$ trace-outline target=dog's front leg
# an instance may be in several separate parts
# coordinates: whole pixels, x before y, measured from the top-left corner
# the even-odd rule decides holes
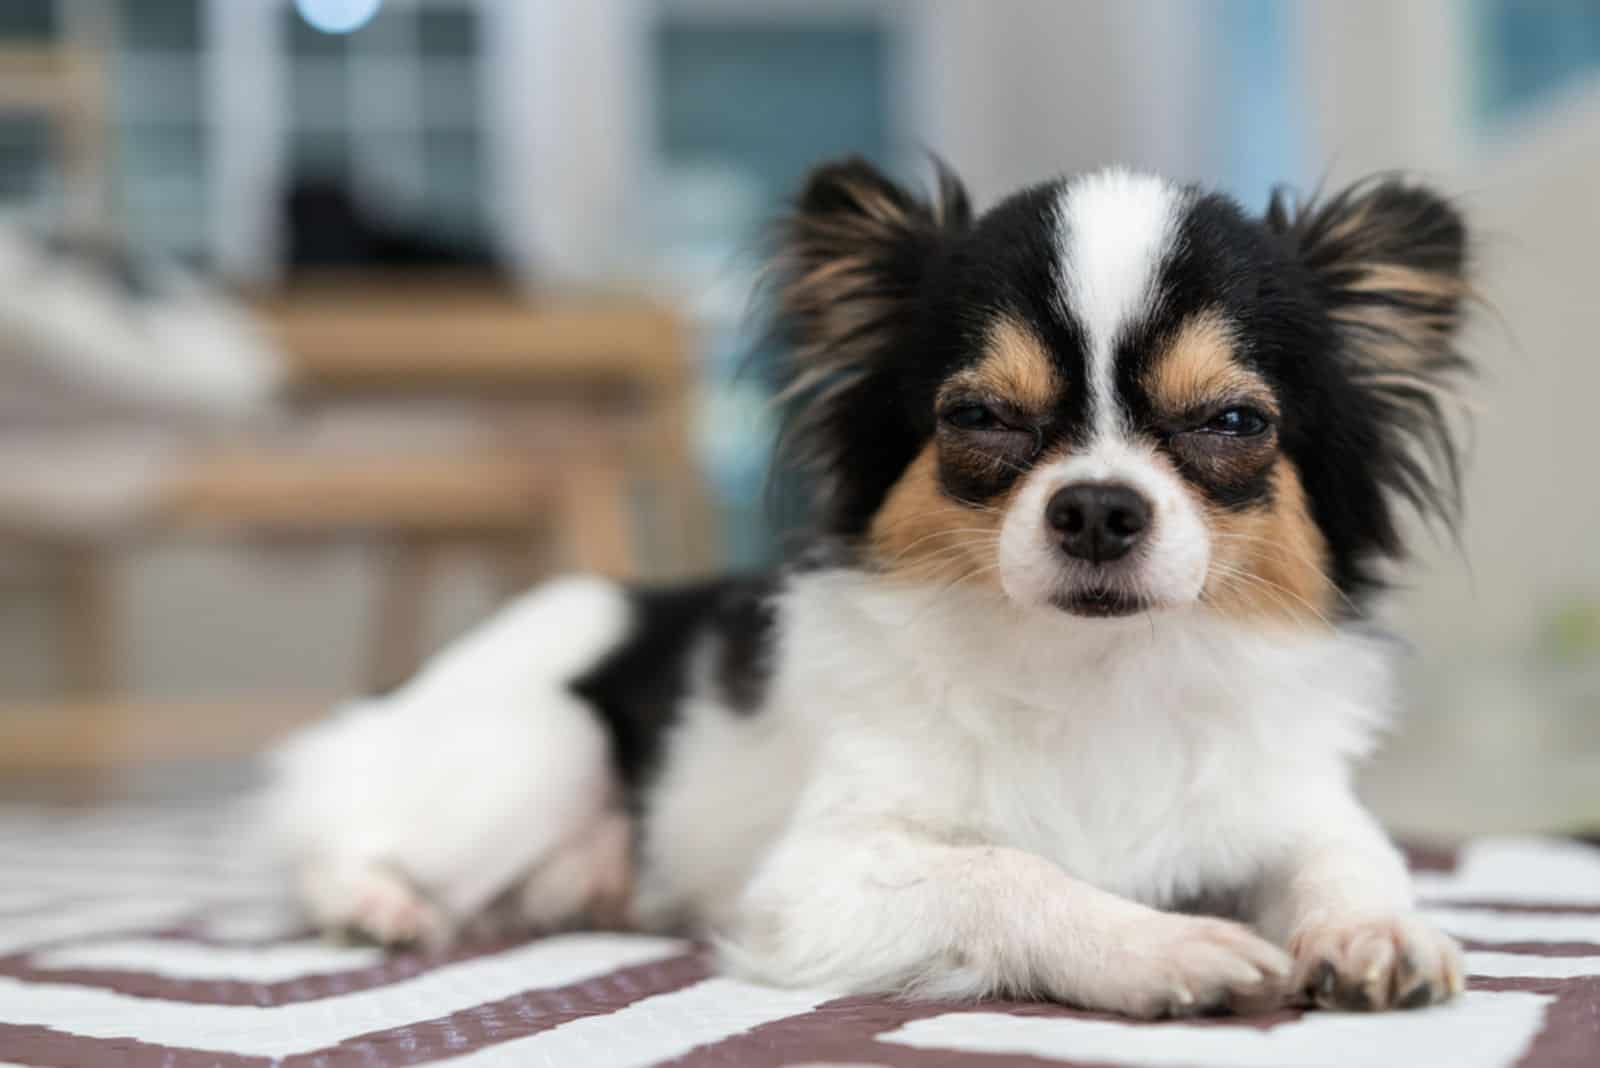
[[[1036,855],[1014,849],[956,841],[886,822],[829,829],[794,828],[776,847],[746,891],[726,953],[733,969],[775,984],[832,988],[854,992],[885,991],[927,997],[1041,996],[1088,1008],[1148,1017],[1277,1005],[1291,973],[1287,955],[1243,926],[1222,920],[1162,912],[1086,885]]]
[[[1416,911],[1404,860],[1369,815],[1351,798],[1334,798],[1326,804],[1308,804],[1303,811],[1313,815],[1317,823],[1296,836],[1295,846],[1270,867],[1256,894],[1255,918],[1259,929],[1288,948],[1295,960],[1294,989],[1305,999],[1323,1007],[1358,1010],[1420,1007],[1447,999],[1464,988],[1460,948]]]

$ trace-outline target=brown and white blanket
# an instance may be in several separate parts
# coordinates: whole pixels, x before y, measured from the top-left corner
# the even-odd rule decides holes
[[[1378,1016],[1286,1011],[1259,1018],[1141,1024],[1042,1004],[922,1004],[757,987],[717,977],[704,950],[681,941],[643,936],[581,934],[407,955],[326,943],[309,934],[280,895],[282,881],[243,835],[243,813],[225,808],[120,807],[101,809],[0,806],[0,1062],[57,1068],[412,1065],[428,1063],[591,1068],[658,1065],[735,1068],[789,1065],[1016,1068],[1062,1065],[1209,1068],[1597,1068],[1600,1064],[1600,847],[1558,839],[1492,838],[1414,856],[1428,913],[1467,945],[1470,987],[1464,997],[1435,1009]]]

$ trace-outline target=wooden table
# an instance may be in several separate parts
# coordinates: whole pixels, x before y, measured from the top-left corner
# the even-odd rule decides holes
[[[611,462],[596,451],[617,449],[630,480],[652,487],[665,513],[656,534],[663,543],[658,573],[694,574],[714,566],[717,554],[710,506],[697,471],[692,439],[696,371],[690,338],[681,317],[639,299],[580,296],[526,300],[507,290],[456,278],[382,283],[334,276],[256,300],[256,308],[291,362],[291,389],[301,403],[327,403],[356,398],[449,394],[492,399],[564,397],[588,408],[595,428],[567,457],[594,460],[568,503],[586,511],[603,512],[617,487],[605,485]],[[533,457],[549,457],[549,437],[536,420],[520,422],[514,416],[499,423],[500,438]],[[609,572],[631,573],[639,569],[636,554],[608,559],[592,552],[586,563]],[[602,416],[620,405],[632,418],[607,421]]]
[[[0,716],[0,780],[19,775],[104,774],[115,769],[175,763],[224,761],[252,756],[293,730],[325,715],[336,702],[332,697],[300,696],[272,700],[200,699],[157,701],[63,701],[10,703]]]
[[[429,281],[375,281],[332,276],[257,298],[253,304],[289,357],[296,385],[318,393],[412,390],[548,390],[552,385],[619,386],[672,391],[693,381],[694,369],[682,320],[657,305],[637,299],[591,297],[524,299],[507,289],[448,277]]]
[[[482,442],[455,452],[332,453],[282,440],[230,442],[223,450],[195,448],[130,528],[81,538],[41,531],[40,543],[61,550],[67,606],[63,639],[75,696],[97,698],[116,691],[118,648],[110,567],[128,539],[197,531],[230,536],[361,537],[382,543],[387,560],[375,610],[371,678],[374,685],[390,684],[411,671],[422,654],[424,589],[433,557],[447,544],[469,544],[494,556],[506,591],[526,584],[540,570],[536,547],[553,538],[565,545],[571,566],[626,577],[642,570],[635,502],[642,491],[655,501],[653,574],[668,576],[706,571],[716,560],[710,509],[696,472],[691,418],[695,373],[688,334],[678,317],[644,300],[585,296],[529,300],[499,286],[464,278],[400,280],[332,276],[253,298],[261,323],[289,359],[291,413],[449,397],[482,405]]]

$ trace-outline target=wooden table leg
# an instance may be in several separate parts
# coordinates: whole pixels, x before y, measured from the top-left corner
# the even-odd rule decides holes
[[[512,536],[500,539],[484,546],[494,575],[495,595],[502,601],[509,600],[527,591],[551,572],[551,539],[549,529],[542,523],[523,536]]]
[[[440,546],[431,538],[403,537],[386,546],[375,601],[369,683],[374,692],[383,692],[404,681],[416,670],[424,654],[428,586]]]
[[[633,546],[633,518],[626,466],[618,458],[607,457],[573,465],[567,473],[563,490],[564,506],[561,510],[566,546],[573,564],[578,570],[619,578],[631,578],[637,575],[637,561]]]
[[[116,662],[120,647],[117,632],[117,609],[109,550],[96,546],[73,546],[61,553],[61,565],[63,597],[60,634],[66,691],[73,697],[81,699],[101,698],[111,693],[117,682]]]
[[[670,530],[666,534],[671,571],[678,576],[699,576],[715,569],[721,561],[720,535],[715,505],[702,476],[694,440],[696,394],[693,383],[687,382],[665,394],[655,417],[656,428],[651,445],[650,469],[658,510]]]

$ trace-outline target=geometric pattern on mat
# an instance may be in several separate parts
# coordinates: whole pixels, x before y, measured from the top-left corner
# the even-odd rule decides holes
[[[287,906],[280,876],[249,841],[242,807],[118,806],[104,809],[0,806],[0,1062],[57,1068],[340,1067],[447,1063],[474,1066],[765,1068],[786,1065],[876,1065],[896,1068],[1042,1068],[1056,1065],[1213,1068],[1597,1068],[1600,1064],[1600,848],[1565,839],[1485,838],[1452,850],[1417,850],[1411,854],[1426,911],[1467,946],[1468,992],[1441,1008],[1377,1016],[1285,1011],[1261,1017],[1144,1024],[1033,1003],[931,1004],[762,988],[717,977],[703,948],[671,938],[587,933],[465,946],[442,952],[392,954],[317,940]]]

